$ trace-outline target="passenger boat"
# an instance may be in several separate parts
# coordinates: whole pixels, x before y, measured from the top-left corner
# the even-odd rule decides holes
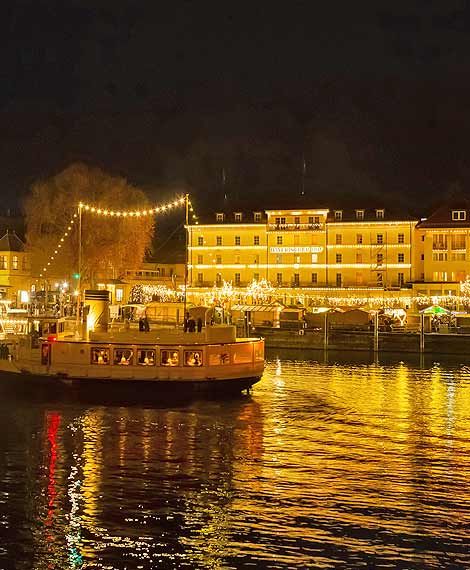
[[[248,389],[261,378],[264,368],[264,340],[260,338],[235,338],[235,327],[222,325],[207,326],[200,332],[185,332],[178,330],[158,330],[150,332],[126,331],[90,332],[86,339],[54,334],[41,339],[31,335],[20,335],[10,340],[8,353],[0,352],[0,375],[20,375],[24,379],[75,386],[102,385],[111,391],[117,386],[143,386],[161,389],[169,395],[183,390],[193,392],[239,392]]]

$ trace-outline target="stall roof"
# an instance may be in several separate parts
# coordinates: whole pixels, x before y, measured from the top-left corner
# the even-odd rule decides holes
[[[282,305],[276,304],[270,305],[232,305],[231,310],[246,312],[246,311],[255,312],[268,312],[276,310],[282,310]]]

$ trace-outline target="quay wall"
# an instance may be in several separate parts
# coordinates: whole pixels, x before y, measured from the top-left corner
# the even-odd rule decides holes
[[[295,331],[264,328],[256,329],[256,333],[262,335],[265,339],[265,347],[270,348],[311,349],[325,349],[323,331],[313,331],[305,330],[302,335]],[[447,334],[435,333],[424,335],[424,353],[429,353],[470,356],[470,335],[464,334]],[[328,350],[366,351],[374,352],[374,333],[367,331],[357,331],[331,330],[328,336]],[[393,352],[420,353],[420,334],[415,332],[401,333],[379,332],[379,352]]]

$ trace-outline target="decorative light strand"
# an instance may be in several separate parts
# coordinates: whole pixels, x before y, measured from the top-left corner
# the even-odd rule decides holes
[[[156,214],[163,213],[170,211],[185,204],[186,197],[181,197],[160,206],[151,207],[143,209],[133,210],[114,210],[107,208],[100,207],[95,205],[82,202],[79,203],[79,208],[88,213],[106,217],[112,217],[123,218],[132,217],[136,218],[140,217],[153,216]]]
[[[45,264],[39,276],[41,277],[45,277],[48,270],[58,254],[60,253],[61,249],[64,244],[65,240],[70,234],[72,230],[78,215],[79,214],[75,213],[72,218],[67,225],[67,228],[55,247],[53,254],[49,256],[48,260]]]
[[[188,213],[190,218],[189,222],[193,224],[193,225],[197,225],[199,224],[198,217],[195,213],[194,211],[194,207],[192,203],[189,199],[189,196],[188,199],[188,208],[189,212]]]

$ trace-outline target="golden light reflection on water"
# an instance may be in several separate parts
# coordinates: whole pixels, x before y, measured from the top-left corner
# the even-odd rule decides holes
[[[470,368],[433,363],[424,368],[398,361],[390,363],[341,362],[307,359],[298,354],[274,356],[252,397],[225,401],[200,401],[172,407],[110,407],[60,403],[45,413],[29,405],[21,412],[42,430],[39,449],[29,448],[30,468],[24,471],[24,486],[35,487],[21,524],[26,528],[37,518],[36,529],[25,548],[37,568],[233,568],[248,566],[274,568],[388,566],[437,568],[470,566],[467,531],[470,524]],[[2,542],[11,550],[16,542],[7,534]],[[13,434],[13,441],[21,447],[25,440]],[[0,526],[0,541],[7,525]],[[0,474],[0,482],[12,479]],[[46,474],[36,479],[35,471]]]

